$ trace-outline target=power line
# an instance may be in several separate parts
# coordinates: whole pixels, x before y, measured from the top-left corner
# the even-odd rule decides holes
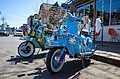
[[[4,4],[9,3],[9,4],[15,0],[3,0],[6,1],[1,3]]]
[[[16,15],[23,17],[27,17],[26,16],[20,15],[16,13],[10,11],[4,8],[0,7],[1,9],[10,13]]]
[[[24,24],[22,22],[18,21],[15,20],[10,18],[5,15],[2,14],[4,13],[0,13],[8,19],[16,23]],[[25,16],[22,16],[13,12],[10,11],[4,8],[0,7],[1,9],[10,13],[16,15],[20,16],[25,18]]]
[[[25,18],[26,19],[27,15],[26,17],[19,17],[18,15],[14,15],[14,16],[9,13],[9,16],[7,12],[3,12],[0,14],[2,14],[10,18],[18,19],[19,20],[23,20]]]
[[[16,23],[24,24],[22,22],[18,21],[15,20],[8,17],[4,15],[2,16],[4,16],[8,19]]]

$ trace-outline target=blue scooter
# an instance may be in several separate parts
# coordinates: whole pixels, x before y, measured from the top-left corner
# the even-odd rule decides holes
[[[57,30],[53,37],[57,39],[51,39],[48,46],[47,47],[47,48],[51,48],[47,55],[46,62],[46,66],[49,72],[53,74],[60,72],[64,64],[66,54],[67,56],[68,54],[70,58],[81,58],[82,60],[82,65],[84,69],[84,59],[87,58],[87,59],[91,57],[91,56],[95,54],[94,53],[96,49],[96,45],[92,42],[91,38],[86,34],[86,31],[83,35],[83,32],[78,33],[78,26],[83,24],[77,21],[81,21],[81,19],[74,17],[71,13],[67,13],[67,15],[66,19],[68,19],[61,25],[63,26],[58,29],[60,29],[59,31]]]

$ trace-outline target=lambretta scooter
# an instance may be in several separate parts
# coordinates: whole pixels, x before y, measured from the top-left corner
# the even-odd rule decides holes
[[[49,46],[46,47],[51,48],[47,55],[46,62],[46,66],[49,72],[53,74],[56,73],[60,72],[64,64],[66,54],[67,56],[68,54],[70,58],[81,58],[82,60],[82,65],[84,69],[84,59],[87,58],[87,59],[91,57],[91,56],[95,54],[94,53],[96,49],[96,45],[92,42],[91,38],[87,35],[82,34],[82,32],[78,33],[78,27],[79,25],[83,25],[81,22],[81,24],[78,22],[76,22],[82,20],[73,16],[71,15],[73,14],[67,13],[68,18],[67,19],[63,24],[60,31],[56,34],[54,35],[58,38],[53,40],[53,37],[49,43]]]
[[[45,29],[44,31],[45,27],[42,25],[41,24],[40,20],[36,19],[34,19],[33,22],[34,27],[30,30],[29,29],[30,33],[28,33],[28,36],[21,37],[20,40],[26,40],[20,44],[18,48],[18,53],[21,57],[26,58],[27,58],[33,55],[35,51],[35,48],[40,48],[38,52],[40,51],[40,49],[44,50],[45,49],[45,45],[47,45],[47,39],[50,38],[50,35],[45,34]]]

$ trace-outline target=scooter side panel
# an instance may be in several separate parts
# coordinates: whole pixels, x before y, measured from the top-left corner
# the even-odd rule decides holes
[[[36,38],[33,38],[32,41],[36,48],[40,48],[41,47],[38,42]]]
[[[74,47],[75,54],[80,55],[81,51],[80,47],[80,43],[76,38],[76,43],[73,45]]]

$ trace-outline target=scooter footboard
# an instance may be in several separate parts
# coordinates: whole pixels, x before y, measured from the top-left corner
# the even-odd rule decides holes
[[[93,56],[96,50],[97,45],[95,44],[92,50],[90,51],[82,51],[80,54],[80,56],[89,57]]]
[[[23,36],[25,37],[20,37],[20,40],[25,40],[32,41],[33,38],[31,38],[28,36]]]

